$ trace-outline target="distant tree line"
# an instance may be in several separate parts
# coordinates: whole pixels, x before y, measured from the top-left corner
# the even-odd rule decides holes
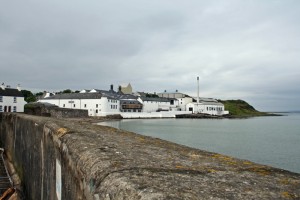
[[[21,90],[22,93],[26,102],[28,103],[32,102],[36,102],[37,101],[39,97],[43,96],[43,94],[47,91],[42,92],[32,93],[31,91],[27,90]],[[56,93],[56,94],[69,93],[77,93],[81,92],[79,90],[73,91],[70,89],[65,89],[65,90],[57,92]]]
[[[39,98],[43,96],[46,91],[42,92],[32,93],[31,91],[27,90],[21,90],[22,93],[26,102],[28,103],[32,102],[36,102],[38,99]],[[78,93],[81,91],[77,90],[73,91],[70,89],[65,89],[65,90],[57,92],[55,92],[55,94],[72,93]],[[147,97],[158,98],[159,96],[157,94],[149,93],[145,93],[146,98]]]

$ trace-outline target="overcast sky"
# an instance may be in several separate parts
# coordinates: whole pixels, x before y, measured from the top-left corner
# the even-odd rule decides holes
[[[23,89],[35,91],[57,91],[69,88],[73,90],[90,89],[109,89],[109,84],[117,85],[130,82],[135,91],[158,92],[178,90],[191,95],[196,95],[196,77],[200,76],[200,96],[224,99],[244,99],[258,109],[265,111],[300,110],[300,0],[294,0],[179,0],[113,0],[109,1],[93,0],[25,0],[1,1],[0,10],[0,81],[13,87],[20,83]]]

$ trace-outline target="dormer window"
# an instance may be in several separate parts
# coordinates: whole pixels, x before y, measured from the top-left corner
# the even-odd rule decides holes
[[[14,98],[13,102],[16,103],[17,103],[17,97],[14,97]]]

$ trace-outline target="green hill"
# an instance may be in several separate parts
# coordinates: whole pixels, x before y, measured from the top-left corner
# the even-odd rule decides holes
[[[276,116],[276,114],[269,113],[257,111],[256,109],[245,101],[241,100],[217,100],[225,105],[225,110],[228,110],[229,112],[229,116],[236,117],[246,117],[263,116]]]

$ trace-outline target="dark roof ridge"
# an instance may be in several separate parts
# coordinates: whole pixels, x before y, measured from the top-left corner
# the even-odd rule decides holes
[[[17,90],[19,89],[10,88],[6,88],[3,90],[0,86],[0,95],[3,96],[11,96],[20,97],[24,97],[24,96],[21,91]]]

